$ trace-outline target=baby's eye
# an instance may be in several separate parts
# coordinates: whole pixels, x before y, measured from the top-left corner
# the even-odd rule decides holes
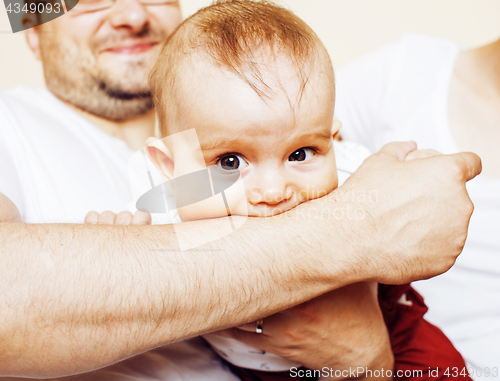
[[[289,161],[303,161],[311,159],[314,155],[314,150],[313,150],[309,148],[301,148],[292,153],[289,157]]]
[[[222,169],[227,170],[239,170],[243,168],[247,165],[246,161],[238,155],[232,154],[222,157],[218,164]]]

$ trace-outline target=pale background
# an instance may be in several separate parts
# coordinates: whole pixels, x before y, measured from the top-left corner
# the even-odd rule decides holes
[[[327,46],[336,67],[342,66],[365,53],[390,42],[407,32],[416,32],[457,41],[465,47],[472,47],[492,41],[500,36],[500,0],[283,0],[278,2],[288,6],[293,10],[313,28]],[[11,34],[3,1],[0,4],[0,88],[7,88],[23,84],[24,85],[43,86],[43,78],[40,66],[26,46],[23,33]],[[200,7],[209,4],[212,0],[185,0],[181,2],[186,16],[194,12]]]

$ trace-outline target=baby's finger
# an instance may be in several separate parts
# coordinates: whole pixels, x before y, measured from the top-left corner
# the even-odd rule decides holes
[[[95,212],[96,211],[92,211],[88,213],[85,218],[85,224],[97,224],[99,219],[99,213]]]
[[[130,225],[132,222],[133,216],[131,212],[125,211],[127,212],[121,212],[116,216],[115,223],[117,225]]]
[[[99,219],[98,224],[103,225],[114,225],[116,216],[116,214],[110,211],[104,211],[99,217]]]
[[[151,225],[151,214],[149,213],[144,212],[140,211],[137,211],[134,215],[132,220],[132,224],[135,225]]]

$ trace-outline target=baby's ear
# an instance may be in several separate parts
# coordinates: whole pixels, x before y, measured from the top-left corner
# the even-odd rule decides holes
[[[148,139],[148,143],[145,148],[148,156],[155,166],[166,180],[169,180],[173,178],[174,168],[174,164],[173,157],[170,150],[163,139],[159,139],[152,141],[152,139]]]
[[[338,120],[334,119],[332,125],[332,137],[335,141],[336,140],[339,134],[339,130],[341,129],[342,125],[342,123]]]

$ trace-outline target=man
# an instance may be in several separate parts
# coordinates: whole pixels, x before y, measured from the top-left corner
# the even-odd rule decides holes
[[[204,333],[254,321],[340,287],[362,281],[402,283],[435,275],[449,269],[464,245],[472,206],[463,185],[480,171],[480,161],[475,155],[463,154],[402,162],[408,153],[416,148],[412,143],[390,145],[366,161],[344,186],[330,195],[301,206],[281,217],[248,222],[233,234],[204,247],[204,251],[178,252],[172,226],[90,226],[63,224],[29,224],[33,222],[82,221],[88,210],[123,210],[132,199],[128,189],[126,163],[134,149],[139,149],[154,129],[154,117],[146,80],[158,44],[181,20],[178,2],[142,4],[135,0],[119,0],[95,5],[82,1],[80,8],[26,33],[29,46],[42,61],[48,90],[19,89],[1,94],[0,183],[1,248],[0,265],[3,270],[0,299],[0,375],[54,377],[95,369],[148,350]],[[216,234],[223,220],[190,222],[186,227],[196,237]],[[339,221],[328,217],[336,208],[363,208],[367,219]],[[354,196],[359,189],[378,193],[380,201],[375,205]],[[300,218],[301,212],[313,209],[319,214],[308,222]],[[350,346],[367,346],[370,341],[361,335],[358,343],[351,342]],[[314,261],[306,257],[313,245]],[[155,353],[143,361],[155,363]]]
[[[466,149],[480,154],[484,164],[484,172],[467,186],[476,207],[470,226],[470,232],[464,252],[452,270],[431,280],[416,283],[415,287],[424,297],[430,308],[427,318],[445,332],[466,359],[472,378],[487,377],[497,375],[500,356],[500,300],[498,296],[500,292],[500,156],[498,148],[500,144],[500,131],[498,127],[500,94],[500,40],[474,49],[464,50],[458,43],[426,36],[411,34],[378,51],[372,53],[340,71],[338,79],[339,100],[337,114],[344,123],[344,135],[347,139],[361,142],[376,150],[388,141],[400,139],[415,139],[421,148],[428,148],[449,154]]]

